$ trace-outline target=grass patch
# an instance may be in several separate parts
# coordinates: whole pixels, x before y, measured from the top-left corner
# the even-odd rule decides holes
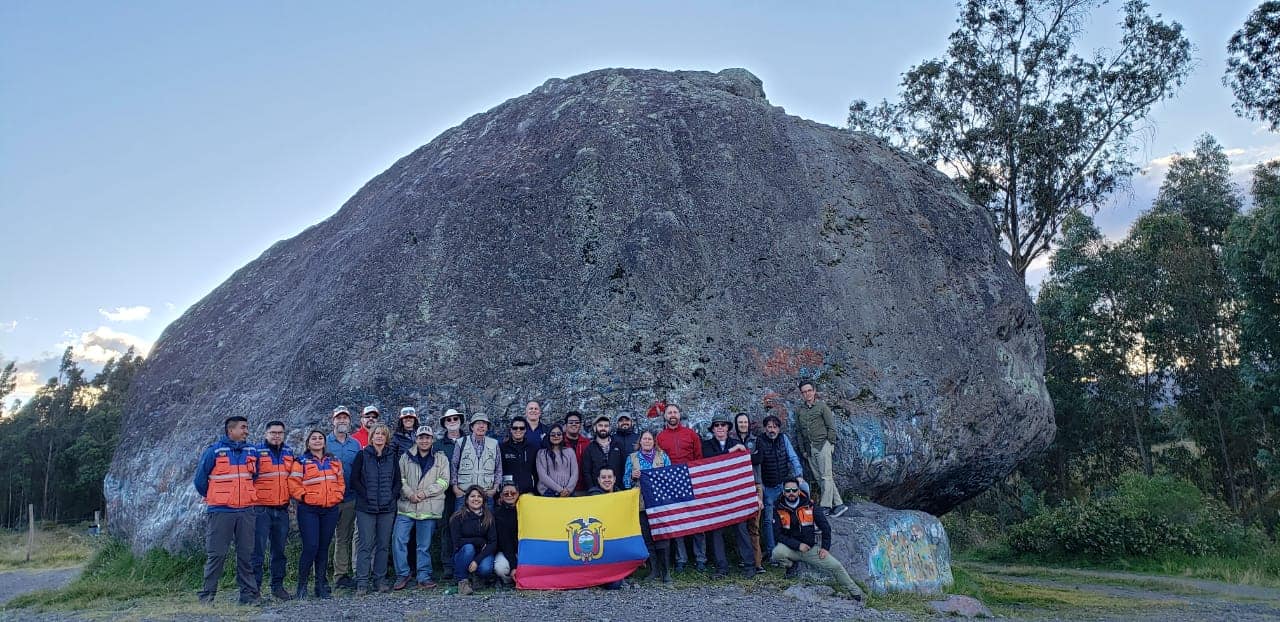
[[[160,550],[153,550],[140,558],[133,555],[125,544],[117,540],[108,540],[89,562],[81,576],[63,589],[39,591],[17,597],[5,604],[6,609],[30,608],[38,611],[90,609],[112,611],[124,610],[144,599],[171,599],[182,594],[190,601],[201,580],[204,554],[173,555]]]
[[[1082,590],[1031,585],[1003,580],[995,576],[953,565],[952,570],[955,582],[949,593],[971,596],[983,602],[998,615],[1014,615],[1031,612],[1042,614],[1118,613],[1143,609],[1169,606],[1169,602],[1103,595]]]
[[[41,528],[37,530],[31,560],[26,562],[28,535],[26,531],[19,532],[6,530],[0,532],[0,570],[63,568],[84,564],[91,558],[97,546],[98,538],[87,534],[88,524],[74,526],[57,526],[50,528]]]
[[[1189,555],[1182,553],[1168,553],[1157,556],[1140,558],[1126,557],[1106,559],[1019,554],[1004,546],[988,546],[956,554],[957,559],[969,561],[1040,566],[1055,568],[1125,571],[1188,578],[1216,580],[1236,584],[1275,588],[1280,588],[1280,544],[1252,550],[1249,554],[1235,556],[1213,555]]]

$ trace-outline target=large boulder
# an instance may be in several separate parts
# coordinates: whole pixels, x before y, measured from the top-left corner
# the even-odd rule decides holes
[[[435,414],[444,406],[488,413],[500,422],[538,396],[555,419],[568,410],[642,412],[656,397],[677,400],[696,423],[725,408],[787,415],[797,401],[796,378],[815,378],[844,430],[836,450],[839,484],[888,506],[941,512],[987,487],[1050,442],[1055,427],[1043,379],[1043,334],[1024,287],[1007,262],[987,216],[938,171],[871,138],[787,115],[766,100],[760,80],[741,68],[715,73],[611,69],[555,80],[450,129],[370,181],[331,218],[273,246],[188,310],[164,332],[132,386],[118,450],[105,484],[112,528],[140,548],[198,543],[201,505],[189,482],[201,447],[214,440],[229,413],[248,415],[256,439],[267,419],[282,418],[295,432],[326,424],[333,406],[378,403],[390,412],[407,404]]]
[[[869,502],[851,502],[847,512],[841,516],[828,518],[832,528],[832,554],[841,561],[847,571],[864,589],[879,595],[894,592],[905,592],[934,595],[943,593],[953,582],[949,541],[942,525],[936,517],[920,511],[894,510]],[[818,580],[829,580],[828,576],[805,565],[801,573]]]

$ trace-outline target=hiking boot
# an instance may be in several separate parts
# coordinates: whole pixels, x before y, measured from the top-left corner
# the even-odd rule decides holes
[[[253,606],[260,605],[261,601],[260,597],[256,596],[241,596],[239,600],[239,604],[245,606]]]
[[[335,585],[339,589],[347,589],[349,590],[357,588],[353,579],[349,576],[343,576],[338,578]]]
[[[797,577],[799,572],[799,563],[793,562],[791,566],[787,568],[784,574],[784,578],[793,579]]]
[[[432,589],[437,587],[437,583],[432,580],[428,579],[429,580],[418,582],[416,586],[420,589]]]
[[[278,587],[273,589],[272,594],[275,599],[282,601],[288,601],[293,599],[292,595],[287,592],[283,587]]]
[[[379,582],[376,589],[380,593],[388,593],[392,591],[390,586],[383,582]]]
[[[355,591],[355,596],[360,597],[365,596],[369,594],[369,590],[367,586],[358,586]]]
[[[706,566],[705,562],[700,561],[695,563],[695,569],[700,572],[706,572]]]
[[[457,585],[458,590],[458,594],[464,596],[472,595],[474,591],[469,580],[465,579],[459,581]]]
[[[215,599],[215,594],[203,594],[198,596],[199,602],[207,604],[212,604]]]
[[[842,515],[848,511],[849,507],[845,504],[840,504],[829,510],[829,516],[838,517]]]
[[[400,577],[392,587],[393,590],[399,591],[405,589],[408,585],[410,581],[409,577]]]

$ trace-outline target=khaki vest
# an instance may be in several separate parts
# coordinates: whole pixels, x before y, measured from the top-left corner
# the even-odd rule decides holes
[[[457,485],[464,491],[473,484],[486,489],[495,487],[494,477],[497,463],[499,446],[496,439],[485,437],[483,453],[477,457],[472,435],[458,440],[462,452],[459,462]]]

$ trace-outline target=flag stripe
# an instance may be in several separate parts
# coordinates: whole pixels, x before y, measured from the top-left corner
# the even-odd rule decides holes
[[[538,566],[584,569],[600,564],[628,561],[640,562],[647,558],[648,554],[642,535],[636,535],[622,538],[604,540],[604,548],[602,557],[585,563],[571,558],[569,554],[569,545],[567,537],[554,541],[547,540],[525,539],[519,540],[519,555],[521,560],[530,559],[538,560]]]
[[[646,503],[646,512],[653,537],[662,540],[700,532],[740,522],[754,515],[760,509],[749,454],[745,452],[731,452],[724,455],[694,461],[682,466],[665,467],[642,473],[641,484],[647,498],[668,500],[668,503]]]
[[[591,564],[570,572],[564,566],[548,566],[526,563],[522,558],[514,572],[518,588],[523,589],[556,590],[577,589],[596,586],[626,578],[642,564],[641,560],[600,564]]]

